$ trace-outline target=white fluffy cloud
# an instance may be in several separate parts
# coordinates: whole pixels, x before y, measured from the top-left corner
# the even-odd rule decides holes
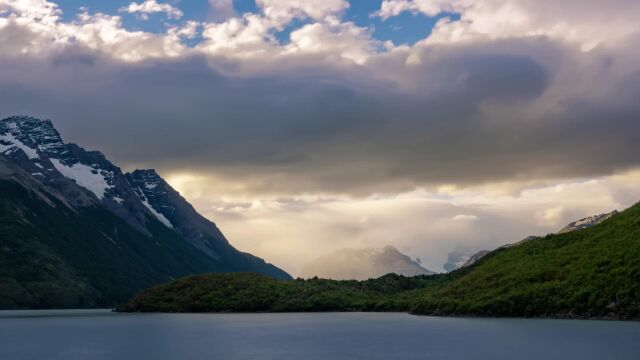
[[[221,23],[210,23],[205,25],[202,34],[204,41],[198,45],[198,49],[208,54],[216,56],[222,56],[237,59],[252,59],[265,57],[265,61],[270,56],[276,56],[276,41],[270,33],[271,27],[268,21],[256,14],[246,14],[241,18],[231,18]]]
[[[429,16],[434,16],[444,12],[460,11],[462,8],[457,7],[454,1],[448,0],[383,0],[381,4],[380,10],[376,11],[373,15],[378,16],[384,20],[398,15],[404,12],[423,13]]]
[[[544,36],[578,43],[585,51],[605,43],[617,43],[640,30],[640,26],[636,14],[640,12],[640,3],[634,0],[616,0],[606,3],[596,0],[585,1],[581,0],[553,1],[523,0],[488,0],[484,1],[464,0],[384,0],[376,15],[385,20],[406,11],[434,16],[444,12],[460,14],[460,20],[453,22],[442,19],[427,41],[432,42],[448,42],[506,38],[531,37],[540,37]]]
[[[5,12],[0,14],[0,47],[9,56],[24,56],[43,57],[61,53],[71,48],[83,47],[96,53],[122,61],[133,62],[151,58],[169,58],[185,55],[189,50],[181,44],[181,38],[173,29],[165,34],[156,34],[140,31],[130,31],[124,28],[120,17],[101,13],[90,14],[85,8],[73,22],[63,22],[60,17],[60,11],[54,3],[43,0],[0,0],[0,8]]]
[[[272,21],[273,21],[276,27],[281,27],[288,23],[295,17],[308,18],[318,21],[324,21],[329,20],[350,6],[348,1],[344,0],[257,0],[256,3],[261,9],[265,16]]]
[[[165,13],[168,18],[176,19],[180,19],[183,15],[183,13],[180,9],[176,8],[169,4],[165,3],[159,3],[154,0],[146,0],[141,3],[132,2],[128,6],[124,7],[119,10],[120,12],[124,12],[132,14],[137,14],[144,20],[148,19],[149,14],[158,13]]]
[[[279,57],[307,55],[312,54],[363,63],[378,44],[371,38],[369,30],[339,20],[340,13],[349,7],[349,3],[343,0],[321,1],[287,1],[265,0],[257,2],[262,13],[235,16],[231,2],[215,1],[210,4],[223,21],[199,24],[190,20],[179,26],[168,27],[166,33],[160,34],[125,29],[119,16],[100,13],[91,13],[85,9],[74,22],[62,22],[57,4],[43,0],[0,0],[0,26],[24,33],[22,40],[16,36],[10,45],[24,53],[42,54],[54,51],[60,51],[66,47],[80,45],[120,60],[129,61],[141,61],[146,59],[188,56],[197,53],[237,60],[262,60],[270,63]],[[121,8],[120,12],[138,14],[143,18],[148,18],[148,14],[162,12],[170,18],[178,19],[184,16],[180,10],[168,4],[148,0],[141,3],[133,2],[126,7]],[[309,19],[316,22],[293,32],[291,44],[282,45],[275,40],[274,34],[295,18]],[[182,38],[193,38],[196,34],[202,24],[202,41],[193,48],[183,47]]]
[[[371,37],[371,29],[362,28],[341,19],[341,14],[350,6],[347,0],[308,1],[257,0],[260,13],[236,16],[231,3],[225,0],[216,0],[210,4],[219,13],[222,23],[204,23],[204,39],[196,49],[210,55],[243,60],[259,60],[272,61],[274,57],[282,57],[313,54],[326,57],[328,51],[333,56],[361,64],[375,57],[405,53],[407,63],[420,63],[423,50],[433,45],[461,42],[476,42],[506,39],[545,37],[575,43],[583,50],[589,50],[599,46],[624,46],[640,30],[640,26],[634,15],[640,11],[640,3],[632,0],[617,0],[605,7],[596,1],[572,1],[554,2],[527,0],[489,0],[481,2],[469,0],[385,0],[376,14],[384,19],[397,15],[405,11],[419,12],[432,16],[445,12],[458,12],[461,20],[442,19],[433,30],[432,34],[412,48],[404,48],[399,51],[389,44],[383,45]],[[44,0],[0,0],[0,26],[6,29],[23,29],[30,37],[23,42],[16,38],[14,47],[24,52],[40,51],[71,44],[81,43],[117,58],[129,61],[140,61],[148,58],[186,56],[193,54],[193,50],[182,46],[171,27],[163,35],[125,29],[117,15],[83,13],[76,22],[61,22],[59,7],[55,3]],[[152,13],[162,12],[177,20],[183,16],[181,11],[170,4],[147,0],[141,3],[133,2],[120,11],[138,14],[145,17]],[[274,34],[295,18],[305,18],[311,22],[293,30],[291,43],[279,44],[274,40]],[[83,32],[100,33],[99,38]],[[103,43],[110,45],[102,48]]]
[[[332,61],[343,59],[351,61],[357,64],[364,64],[370,56],[376,52],[376,48],[377,42],[373,41],[368,29],[356,26],[352,23],[327,24],[319,23],[315,23],[306,25],[299,29],[292,32],[290,36],[291,40],[290,44],[286,46],[285,54],[311,54],[315,55],[326,56]]]

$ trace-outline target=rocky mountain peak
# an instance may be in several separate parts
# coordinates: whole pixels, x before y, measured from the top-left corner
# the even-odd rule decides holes
[[[6,148],[3,152],[7,152],[12,148],[18,148],[24,151],[27,156],[31,159],[36,158],[38,153],[51,154],[60,154],[65,152],[65,146],[58,132],[54,127],[50,120],[42,120],[27,116],[13,116],[0,121],[0,140]]]
[[[42,120],[26,116],[13,116],[0,121],[0,154],[5,155],[24,170],[61,194],[69,204],[80,207],[100,203],[145,234],[149,234],[146,228],[147,218],[155,214],[146,208],[130,187],[123,173],[99,151],[88,151],[76,144],[64,142],[50,120]]]

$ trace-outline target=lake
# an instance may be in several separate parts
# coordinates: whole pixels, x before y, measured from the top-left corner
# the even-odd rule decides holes
[[[118,314],[103,310],[57,310],[53,311],[0,311],[0,359],[45,359],[49,360],[92,359],[140,360],[145,359],[349,359],[542,359],[546,360],[595,359],[640,359],[640,322],[557,320],[448,318],[415,316],[399,313],[312,313],[290,314]]]

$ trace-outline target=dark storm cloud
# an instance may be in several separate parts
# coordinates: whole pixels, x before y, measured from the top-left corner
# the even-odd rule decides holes
[[[594,98],[590,92],[560,95],[550,111],[544,95],[561,87],[572,61],[587,56],[610,58],[610,54],[586,55],[543,39],[496,41],[464,46],[438,45],[423,53],[421,64],[409,65],[391,57],[370,63],[365,75],[361,67],[319,66],[295,64],[265,72],[233,73],[218,70],[216,63],[201,57],[129,64],[103,58],[81,49],[70,49],[49,58],[1,58],[0,63],[0,115],[29,114],[53,119],[66,139],[103,152],[119,165],[156,167],[164,172],[177,171],[205,172],[247,184],[253,191],[332,191],[358,193],[405,189],[427,184],[453,183],[457,184],[609,174],[616,170],[638,165],[640,144],[638,71],[620,81],[608,80],[601,84],[611,96]],[[605,60],[576,65],[607,79],[613,67]]]

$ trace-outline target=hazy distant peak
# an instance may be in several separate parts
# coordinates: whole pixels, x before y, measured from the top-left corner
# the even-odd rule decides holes
[[[320,257],[306,264],[303,269],[302,276],[310,278],[316,276],[323,278],[338,279],[353,279],[362,280],[372,278],[377,278],[389,273],[394,273],[407,276],[424,275],[431,275],[435,273],[426,269],[406,255],[402,254],[399,250],[392,246],[388,245],[380,248],[366,248],[358,249],[348,248],[340,249]]]

